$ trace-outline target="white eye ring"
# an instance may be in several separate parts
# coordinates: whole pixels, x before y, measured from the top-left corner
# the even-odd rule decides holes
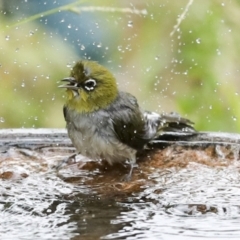
[[[86,82],[85,80],[84,87],[87,91],[93,91],[94,90],[96,85],[97,85],[96,81],[93,79],[88,79]]]

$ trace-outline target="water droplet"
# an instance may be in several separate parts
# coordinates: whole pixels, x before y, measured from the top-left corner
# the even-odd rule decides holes
[[[218,49],[216,49],[217,55],[221,55],[221,51]]]
[[[66,66],[68,67],[66,68],[71,68],[71,64],[69,63],[68,62]]]
[[[81,50],[85,50],[85,46],[83,45],[81,45],[80,48]]]
[[[7,42],[10,38],[10,36],[8,35],[6,36],[5,37],[5,38]]]
[[[161,57],[157,56],[156,55],[155,60],[159,60],[159,58]]]
[[[25,87],[25,83],[23,82],[21,85],[21,87]]]
[[[29,34],[30,36],[34,35],[34,31],[30,31]]]
[[[212,105],[211,106],[210,104],[209,109],[212,110]]]
[[[0,122],[3,123],[5,122],[5,119],[2,117],[0,117]]]
[[[122,49],[122,46],[118,46],[117,48],[119,52],[120,51],[121,53]]]
[[[72,28],[72,27],[70,23],[67,27],[70,29]]]
[[[133,27],[133,21],[128,21],[127,27],[128,26],[129,27]]]
[[[34,117],[34,120],[37,121],[38,119],[38,117]]]
[[[232,116],[233,121],[237,121],[237,118],[234,116]]]
[[[98,46],[96,47],[101,48],[102,47],[102,43],[100,43],[96,45]]]
[[[196,38],[196,43],[199,44],[201,43],[201,39],[199,37],[197,40]]]
[[[65,19],[63,19],[59,22],[61,23],[65,22]]]

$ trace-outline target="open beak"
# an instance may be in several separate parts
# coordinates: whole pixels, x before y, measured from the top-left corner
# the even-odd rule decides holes
[[[57,87],[61,88],[64,88],[77,91],[79,88],[77,85],[78,85],[78,84],[75,78],[73,77],[69,77],[65,78],[60,81],[65,82],[67,83],[59,86]]]

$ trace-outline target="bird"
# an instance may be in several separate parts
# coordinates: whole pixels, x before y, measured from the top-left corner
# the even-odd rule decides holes
[[[80,154],[88,158],[97,160],[101,159],[106,161],[111,165],[115,163],[124,163],[127,161],[130,165],[130,171],[125,179],[131,179],[133,168],[137,166],[136,159],[137,152],[147,147],[149,143],[154,140],[159,139],[167,133],[173,136],[183,135],[191,135],[197,132],[193,126],[193,122],[175,113],[164,113],[160,114],[153,112],[143,110],[138,104],[137,100],[132,94],[119,90],[114,75],[105,67],[95,61],[85,60],[81,60],[76,62],[71,71],[70,76],[62,79],[62,84],[58,87],[66,89],[66,101],[63,110],[68,135],[77,151],[75,155]]]

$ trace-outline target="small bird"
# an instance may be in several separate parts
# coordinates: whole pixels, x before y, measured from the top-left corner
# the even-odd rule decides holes
[[[140,108],[136,99],[134,96],[126,92],[119,91],[117,85],[115,78],[110,71],[101,65],[94,61],[81,60],[76,63],[71,72],[69,77],[60,80],[66,84],[58,86],[61,88],[66,88],[67,99],[63,109],[68,134],[72,142],[78,153],[91,159],[104,159],[111,165],[117,162],[125,163],[127,159],[131,166],[128,178],[131,178],[133,168],[136,164],[136,153],[144,148],[153,140],[160,138],[167,132],[171,132],[173,136],[182,135],[195,134],[196,130],[192,127],[193,123],[189,120],[181,117],[177,114],[173,113],[167,114],[158,114],[153,112],[145,111]]]

